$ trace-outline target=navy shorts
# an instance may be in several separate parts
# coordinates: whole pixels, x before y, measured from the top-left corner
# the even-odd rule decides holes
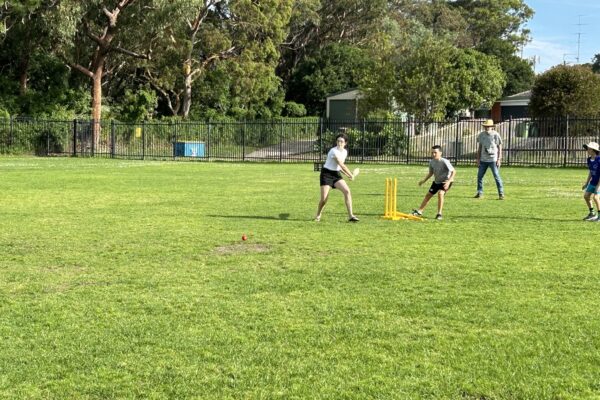
[[[323,186],[327,185],[328,186],[332,186],[330,187],[335,188],[335,183],[343,179],[340,172],[338,171],[334,171],[324,168],[322,168],[320,172],[320,185]]]
[[[444,190],[444,184],[442,183],[437,183],[433,182],[429,190],[429,193],[433,195],[434,194],[441,190]],[[447,190],[444,191],[447,192],[451,189],[452,185],[453,182],[450,182]]]

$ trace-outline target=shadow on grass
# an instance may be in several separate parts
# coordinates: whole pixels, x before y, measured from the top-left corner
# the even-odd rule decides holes
[[[476,220],[481,222],[486,221],[520,221],[549,222],[571,223],[578,222],[583,222],[576,219],[554,218],[545,218],[525,216],[489,215],[469,215],[453,214],[447,216],[454,221],[465,221]],[[290,218],[290,213],[282,213],[277,216],[257,215],[207,215],[208,217],[215,218],[242,219],[272,220],[279,221],[312,221],[313,217],[301,218]],[[356,213],[360,217],[375,218],[377,219],[382,218],[383,214],[381,213]],[[329,214],[332,217],[337,217],[345,214],[333,212]],[[433,220],[433,216],[429,218],[425,217],[426,220],[429,219]],[[405,212],[409,213],[410,211]]]
[[[251,219],[268,220],[291,221],[310,221],[314,218],[310,217],[306,218],[290,218],[290,213],[281,213],[277,216],[257,215],[207,215],[208,217],[217,218],[243,219]]]
[[[554,218],[543,218],[530,216],[500,215],[465,215],[455,214],[457,215],[452,215],[452,219],[457,220],[477,220],[481,221],[490,220],[517,221],[533,221],[556,222],[570,223],[579,222],[585,222],[576,219]]]

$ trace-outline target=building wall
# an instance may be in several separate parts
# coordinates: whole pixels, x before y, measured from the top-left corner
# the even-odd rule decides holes
[[[330,100],[329,109],[329,119],[339,121],[354,121],[357,117],[357,100]]]
[[[529,117],[528,106],[502,106],[501,111],[501,116],[502,120],[507,120],[511,118],[525,118]]]

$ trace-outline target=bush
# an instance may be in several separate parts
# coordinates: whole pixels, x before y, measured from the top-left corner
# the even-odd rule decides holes
[[[51,154],[60,154],[64,152],[64,147],[63,138],[58,134],[54,131],[49,129],[45,129],[37,134],[34,139],[34,151],[37,156],[45,156]]]
[[[580,65],[572,66],[561,65],[554,67],[537,77],[531,93],[530,110],[533,117],[542,117],[553,116],[562,117],[566,116],[575,117],[595,117],[600,115],[600,75],[594,74],[589,67]]]
[[[374,157],[398,155],[402,153],[407,147],[407,136],[404,131],[404,126],[393,121],[365,121],[360,130],[355,126],[344,131],[349,137],[347,149],[349,155],[360,157]],[[326,130],[322,139],[323,153],[327,153],[331,147],[335,146],[335,138],[341,131]],[[319,139],[315,143],[315,149],[318,150],[320,143]]]
[[[302,117],[306,116],[307,111],[304,105],[291,101],[289,102],[285,102],[284,105],[282,115],[288,117]]]

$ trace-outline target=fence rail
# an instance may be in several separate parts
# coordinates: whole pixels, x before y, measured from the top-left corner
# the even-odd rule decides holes
[[[430,158],[430,150],[433,145],[442,145],[444,156],[457,164],[474,164],[476,159],[477,139],[483,121],[478,119],[441,121],[389,120],[336,121],[314,118],[262,121],[150,122],[135,124],[112,121],[98,123],[87,120],[60,121],[25,118],[0,119],[0,154],[34,154],[40,156],[71,156],[140,159],[161,159],[206,161],[218,160],[289,162],[322,162],[329,148],[335,145],[335,136],[342,131],[349,136],[349,163],[426,163]],[[600,141],[600,119],[577,119],[565,117],[536,119],[511,119],[497,124],[496,129],[503,139],[504,165],[585,166],[586,154],[581,146],[590,141]]]

